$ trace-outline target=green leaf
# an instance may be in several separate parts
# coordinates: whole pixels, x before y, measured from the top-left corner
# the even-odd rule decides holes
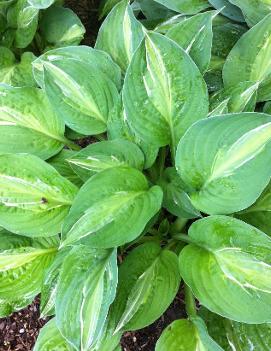
[[[255,108],[257,100],[257,95],[258,83],[246,82],[241,82],[236,86],[229,88],[225,88],[213,94],[210,100],[210,115],[214,116],[219,114],[245,112],[253,112]]]
[[[168,250],[162,250],[158,244],[152,243],[147,243],[138,247],[129,253],[120,267],[117,296],[111,311],[112,317],[115,321],[116,328],[115,332],[119,330],[135,330],[140,329],[152,323],[162,315],[169,306],[177,293],[180,282],[177,259],[176,254]]]
[[[0,82],[8,84],[12,86],[31,86],[35,87],[36,85],[32,72],[31,63],[34,61],[35,57],[32,53],[28,52],[23,53],[20,59],[20,62],[17,62],[14,54],[9,49],[4,47],[0,47]]]
[[[159,147],[145,142],[140,138],[133,133],[130,128],[124,115],[123,107],[121,97],[118,103],[114,107],[108,121],[107,130],[107,135],[110,140],[120,139],[124,139],[132,142],[138,145],[144,154],[145,159],[144,170],[150,168],[154,163],[158,155]]]
[[[134,53],[144,36],[143,27],[135,18],[131,7],[128,0],[123,0],[117,4],[104,21],[99,31],[95,46],[96,49],[102,50],[110,54],[113,59],[121,68],[124,72],[126,70],[131,60]]]
[[[270,214],[271,208],[271,185],[270,183],[255,203],[250,207],[241,212],[236,214],[235,216],[240,219],[256,227],[270,236],[271,236],[271,218]]]
[[[254,1],[248,0],[229,0],[230,2],[240,8],[242,11],[246,21],[250,27],[255,25],[260,21],[266,16],[270,14],[271,8],[271,1],[269,0],[252,0]]]
[[[166,34],[169,38],[173,40],[185,50],[191,57],[197,65],[203,74],[208,68],[211,59],[212,41],[213,34],[212,33],[212,24],[213,18],[217,15],[218,11],[209,11],[188,18],[173,26],[170,29]]]
[[[75,199],[69,214],[64,223],[62,230],[63,241],[62,245],[68,245],[86,237],[89,246],[101,248],[108,248],[122,245],[133,240],[141,234],[149,220],[158,212],[161,206],[162,198],[162,192],[159,186],[154,186],[149,188],[148,182],[144,175],[136,169],[121,167],[107,169],[93,176],[83,185]]]
[[[99,251],[82,245],[75,246],[65,259],[61,271],[57,287],[56,304],[56,323],[62,335],[78,350],[88,350],[99,338],[107,316],[109,308],[115,297],[118,278],[117,273],[117,253],[115,249],[107,251],[103,250]]]
[[[114,63],[108,54],[102,51],[93,49],[93,48],[86,46],[69,46],[67,47],[54,49],[47,52],[42,55],[34,61],[33,66],[33,71],[35,78],[37,82],[40,87],[44,87],[44,63],[49,63],[53,65],[56,62],[66,60],[64,61],[74,60],[82,62],[91,65],[90,70],[96,71],[97,69],[109,78],[117,87],[119,90],[121,87],[121,71],[119,67]]]
[[[72,168],[80,177],[84,182],[93,175],[109,168],[123,166],[136,168],[142,171],[144,164],[144,156],[141,150],[132,142],[120,139],[116,139],[111,141],[104,141],[92,144],[70,157],[68,161]]]
[[[51,236],[59,233],[64,219],[67,214],[77,190],[75,186],[63,177],[52,167],[35,156],[24,154],[2,154],[0,157],[0,186],[1,190],[0,199],[0,225],[13,232],[19,234],[36,237],[41,236]]]
[[[200,350],[205,351],[224,351],[209,335],[206,327],[202,319],[197,317],[187,320],[183,319],[177,320],[172,323],[164,330],[157,343],[154,351],[196,351]]]
[[[57,254],[53,262],[48,268],[44,274],[43,279],[41,291],[40,314],[41,318],[51,316],[55,314],[55,303],[57,290],[57,286],[62,265],[63,262],[69,250],[60,250]]]
[[[202,305],[199,311],[199,315],[205,322],[210,336],[222,347],[224,351],[233,351],[231,347],[230,346],[229,341],[228,339],[229,335],[225,328],[225,322],[228,323],[235,323],[236,325],[240,324],[237,322],[231,321],[218,315],[211,312],[207,309],[204,307]]]
[[[9,26],[16,29],[14,39],[14,43],[17,48],[26,48],[32,41],[35,35],[38,25],[39,10],[31,5],[28,0],[19,0],[13,4],[9,9],[7,14],[8,22]]]
[[[68,141],[64,136],[65,127],[63,122],[54,112],[46,96],[42,90],[36,88],[30,87],[13,88],[9,86],[0,84],[0,152],[18,153],[20,152],[33,154],[43,159],[47,159],[60,151]]]
[[[154,0],[157,2],[177,12],[183,13],[185,14],[192,15],[197,13],[209,7],[208,1],[206,0]]]
[[[25,307],[40,291],[44,272],[53,260],[57,249],[54,247],[41,247],[39,243],[27,238],[18,236],[7,232],[2,232],[0,235],[1,239],[0,256],[0,300],[4,305],[9,306],[6,313],[10,314],[14,310]]]
[[[49,45],[55,46],[59,46],[76,45],[80,43],[83,38],[85,33],[85,29],[81,21],[77,15],[70,9],[58,6],[52,6],[44,12],[40,22],[40,31],[42,36],[46,41]]]
[[[271,346],[271,328],[270,324],[264,324],[254,325],[235,322],[221,317],[203,308],[200,312],[201,316],[205,319],[210,335],[222,346],[225,351],[249,351],[253,350],[258,351],[269,351]]]
[[[106,75],[99,67],[95,66],[95,62],[86,62],[85,57],[81,60],[74,59],[73,56],[65,58],[61,55],[55,58],[50,51],[46,55],[40,58],[34,63],[43,73],[45,91],[53,107],[58,115],[62,117],[70,128],[80,133],[87,135],[99,134],[106,131],[107,118],[114,105],[118,100],[119,94],[115,83],[111,80],[110,75]],[[96,51],[86,55],[87,57],[96,55]],[[110,59],[106,56],[106,60],[111,64]],[[96,60],[101,56],[99,51]]]
[[[29,4],[33,6],[34,8],[39,9],[46,9],[51,6],[55,1],[56,3],[56,0],[27,0]]]
[[[60,153],[53,157],[48,160],[47,162],[57,170],[63,177],[67,179],[78,187],[81,187],[83,183],[81,179],[79,177],[73,170],[69,163],[69,159],[74,157],[77,153],[77,152],[69,150],[63,149]]]
[[[223,79],[226,87],[236,86],[239,82],[249,81],[260,84],[258,95],[258,101],[265,101],[271,99],[270,89],[271,83],[271,67],[269,63],[269,59],[271,51],[271,43],[270,39],[271,35],[271,13],[241,37],[234,47],[231,51],[225,63],[223,70]]]
[[[124,84],[123,93],[123,100],[125,111],[125,116],[132,130],[145,142],[159,146],[171,144],[173,152],[179,140],[189,126],[197,120],[205,117],[208,106],[208,101],[207,90],[204,81],[197,67],[185,51],[171,40],[157,33],[150,32],[137,50],[127,71]]]
[[[226,21],[225,23],[220,19],[223,17],[218,15],[213,21],[213,34],[212,55],[221,58],[226,59],[232,49],[236,43],[247,30],[245,26],[240,25],[236,23]]]
[[[231,3],[230,0],[208,0],[211,5],[215,8],[222,11],[221,12],[222,14],[232,20],[238,22],[245,22],[244,17],[242,12],[238,7],[233,5],[234,2]]]
[[[190,195],[192,203],[198,210],[210,214],[227,214],[243,210],[254,203],[269,182],[271,174],[266,164],[271,162],[270,146],[271,132],[271,118],[268,114],[252,113],[240,113],[217,116],[197,122],[189,130],[179,143],[176,158],[176,164],[177,170],[186,185],[191,188]]]
[[[56,325],[56,321],[55,318],[47,322],[47,323],[41,330],[35,345],[33,351],[53,351],[51,350],[58,351],[74,351],[75,349],[71,347],[61,334]]]
[[[188,218],[192,218],[201,217],[200,212],[195,209],[191,203],[189,196],[185,190],[185,186],[182,180],[179,176],[174,168],[170,167],[165,170],[163,175],[159,182],[159,184],[162,188],[164,192],[163,205],[169,212],[178,217]]]
[[[120,2],[122,1],[120,0],[101,0],[99,6],[99,19],[100,19],[107,15],[114,7],[114,6]]]
[[[180,253],[180,270],[185,283],[190,286],[197,299],[210,310],[220,315],[236,321],[254,324],[270,322],[271,303],[271,261],[270,256],[271,240],[267,235],[255,228],[237,219],[224,216],[211,216],[193,223],[189,230],[189,237],[192,243],[185,247]]]
[[[139,6],[142,13],[143,13],[147,20],[152,21],[156,21],[158,20],[160,22],[162,18],[163,19],[169,18],[177,14],[173,11],[162,5],[158,3],[154,0],[137,0],[136,2]]]

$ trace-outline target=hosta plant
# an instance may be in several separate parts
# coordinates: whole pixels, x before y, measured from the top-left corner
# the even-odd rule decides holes
[[[174,321],[164,330],[155,347],[155,351],[249,351],[271,350],[271,185],[271,65],[271,4],[266,0],[249,1],[221,0],[138,0],[131,3],[127,0],[103,0],[100,5],[100,18],[104,18],[94,46],[78,45],[85,30],[76,15],[56,1],[40,0],[0,1],[0,82],[0,316],[4,317],[27,306],[37,294],[41,294],[41,317],[51,317],[40,333],[33,351],[119,351],[122,333],[146,327],[161,317],[178,294],[184,295],[187,318]]]

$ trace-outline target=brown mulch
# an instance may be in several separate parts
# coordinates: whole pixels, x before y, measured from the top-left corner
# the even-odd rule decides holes
[[[39,319],[39,298],[36,298],[34,302],[25,309],[18,312],[7,318],[0,319],[0,351],[28,351],[32,350],[32,348],[37,338],[40,329],[47,321],[43,319]]]
[[[25,309],[18,312],[7,318],[0,319],[0,351],[31,351],[33,348],[38,336],[39,331],[47,321],[46,319],[39,319],[39,298],[36,298],[34,302]],[[184,303],[182,293],[179,293],[171,305],[161,318],[148,327],[136,332],[126,332],[121,339],[122,351],[154,351],[156,342],[165,328],[173,321],[181,318],[185,318]]]
[[[156,343],[164,329],[172,322],[177,319],[185,318],[186,316],[184,307],[184,303],[182,293],[179,293],[173,302],[168,309],[161,318],[154,323],[148,327],[136,332],[128,332],[123,335],[121,342],[122,347],[123,351],[154,351]]]

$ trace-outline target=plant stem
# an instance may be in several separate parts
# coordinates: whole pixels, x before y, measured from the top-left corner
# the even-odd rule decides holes
[[[81,149],[81,147],[73,142],[67,139],[66,138],[65,143],[71,150],[78,151],[82,150]]]
[[[177,233],[173,235],[173,239],[178,240],[185,242],[189,244],[194,243],[192,239],[186,234],[181,233]]]
[[[197,313],[197,311],[194,297],[192,292],[189,286],[185,284],[184,288],[185,292],[185,304],[186,310],[188,317],[196,317]]]
[[[188,221],[188,219],[182,218],[177,218],[175,222],[172,224],[171,228],[171,232],[181,232],[184,228]]]

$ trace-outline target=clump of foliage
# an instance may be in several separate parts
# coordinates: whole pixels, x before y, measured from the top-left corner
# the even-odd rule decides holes
[[[100,2],[100,17],[104,18],[94,48],[78,45],[86,31],[77,16],[58,1],[48,0],[1,0],[0,5],[0,202],[0,316],[6,316],[30,303],[37,294],[41,292],[41,316],[54,316],[42,330],[35,346],[34,351],[118,351],[123,332],[143,328],[157,320],[171,304],[180,288],[184,288],[187,318],[173,322],[162,334],[156,346],[156,351],[235,350],[249,350],[262,351],[271,349],[271,218],[271,115],[270,101],[271,97],[271,7],[266,1],[210,0],[137,0],[130,4],[128,0],[109,0]],[[91,136],[91,144],[81,150],[75,140]]]

